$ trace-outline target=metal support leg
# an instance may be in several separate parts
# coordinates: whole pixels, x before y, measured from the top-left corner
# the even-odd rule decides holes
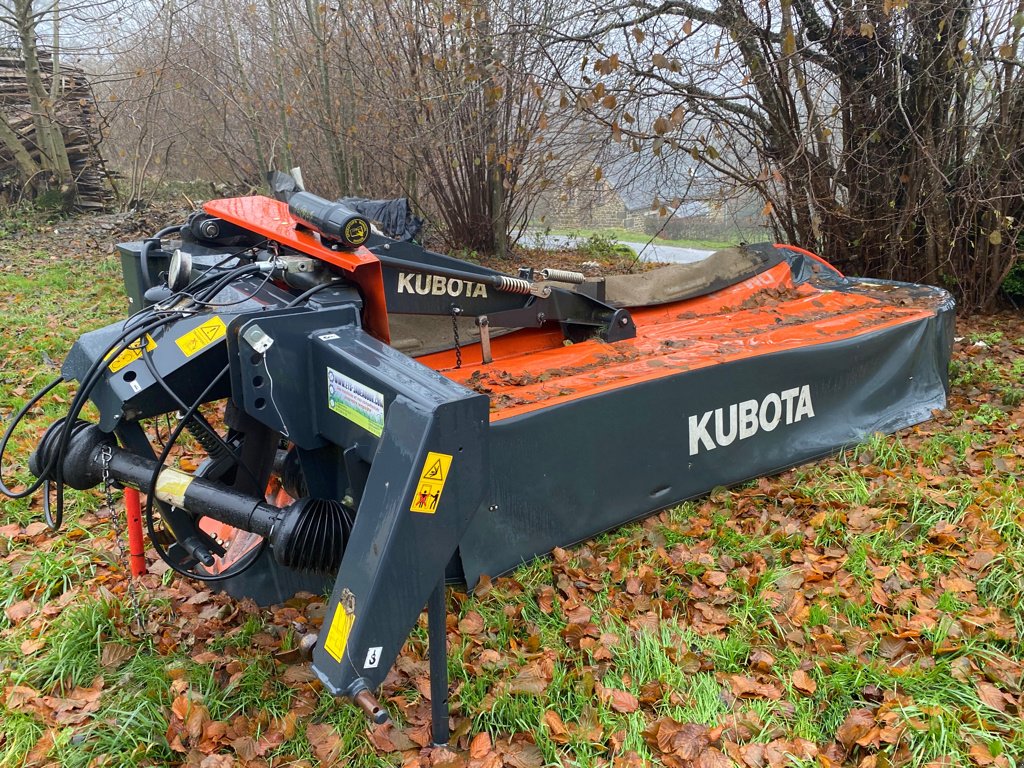
[[[428,643],[433,741],[434,746],[447,746],[450,738],[448,697],[449,693],[447,668],[445,582],[443,574],[430,596],[427,604],[428,624]]]
[[[491,345],[489,319],[485,314],[476,319],[480,334],[480,341],[482,357],[482,362],[489,365],[493,360]]]

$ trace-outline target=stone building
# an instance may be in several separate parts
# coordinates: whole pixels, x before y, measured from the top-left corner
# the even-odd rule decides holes
[[[656,213],[664,206],[684,208],[686,216],[706,216],[711,210],[706,200],[721,184],[713,178],[705,179],[701,170],[686,153],[674,153],[671,157],[655,156],[648,152],[634,153],[619,150],[619,154],[611,154],[581,165],[559,184],[553,185],[543,195],[534,217],[534,225],[556,229],[580,229],[623,228],[643,232],[652,212]]]
[[[543,193],[534,215],[535,224],[541,227],[555,229],[575,229],[616,228],[626,226],[629,212],[625,202],[606,177],[594,182],[592,173],[590,179],[586,181],[570,178],[562,188],[554,188]]]
[[[532,223],[537,228],[557,230],[576,230],[621,228],[671,239],[760,239],[759,231],[766,223],[759,213],[764,203],[754,196],[724,186],[720,180],[701,177],[687,165],[674,170],[644,173],[621,161],[606,164],[599,175],[593,165],[567,177],[562,185],[552,187],[543,194],[536,208]]]

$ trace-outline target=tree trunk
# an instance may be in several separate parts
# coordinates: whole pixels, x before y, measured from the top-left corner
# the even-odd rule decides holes
[[[35,179],[41,170],[40,166],[36,163],[24,145],[20,136],[9,124],[2,114],[0,114],[0,142],[14,158],[25,183],[35,187]]]
[[[57,121],[54,108],[44,84],[39,63],[35,39],[37,27],[37,19],[33,12],[33,0],[16,0],[15,5],[17,28],[26,70],[26,80],[36,139],[36,144],[40,151],[44,170],[50,171],[58,184],[65,208],[70,207],[76,196],[75,182],[71,170],[70,163],[60,126]]]
[[[276,4],[276,0],[272,0],[268,5],[268,12],[270,17],[271,35],[273,49],[272,53],[278,101],[277,109],[283,147],[281,161],[286,169],[290,169],[293,165],[292,158],[292,145],[290,135],[288,114],[287,95],[284,78],[284,68],[281,45],[279,10]]]

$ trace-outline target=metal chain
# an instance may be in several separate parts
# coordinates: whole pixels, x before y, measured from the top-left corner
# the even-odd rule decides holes
[[[462,312],[461,308],[452,303],[451,308],[452,323],[454,342],[454,347],[456,359],[456,369],[462,368],[462,356],[460,342],[460,337],[457,319]]]
[[[115,536],[115,542],[118,558],[123,571],[128,580],[127,589],[133,612],[133,619],[139,632],[143,631],[143,615],[134,578],[131,573],[129,560],[124,548],[123,542],[125,533],[120,523],[120,519],[114,503],[113,492],[114,484],[109,468],[109,464],[112,457],[112,446],[104,445],[101,452],[102,481],[104,492],[104,505],[108,513]]]

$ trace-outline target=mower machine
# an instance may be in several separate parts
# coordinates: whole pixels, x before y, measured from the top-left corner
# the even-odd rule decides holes
[[[127,320],[82,335],[63,363],[62,378],[79,384],[68,414],[48,429],[29,461],[51,526],[61,525],[63,486],[138,489],[146,494],[145,518],[151,545],[173,570],[267,604],[334,583],[325,620],[313,652],[314,669],[331,693],[352,698],[378,723],[388,717],[375,695],[426,603],[435,743],[448,741],[444,589],[446,581],[468,585],[699,494],[821,457],[877,431],[889,432],[925,420],[945,402],[954,313],[948,293],[926,286],[845,277],[816,255],[792,246],[765,244],[723,250],[702,261],[598,279],[559,269],[522,269],[514,277],[380,235],[354,210],[295,189],[280,199],[257,196],[209,201],[185,223],[119,249],[132,313]],[[172,445],[186,431],[209,457],[192,473],[171,466]],[[174,428],[161,451],[154,451],[142,421],[174,413]],[[95,424],[78,418],[88,400],[100,414]],[[60,379],[29,401],[13,425]]]

